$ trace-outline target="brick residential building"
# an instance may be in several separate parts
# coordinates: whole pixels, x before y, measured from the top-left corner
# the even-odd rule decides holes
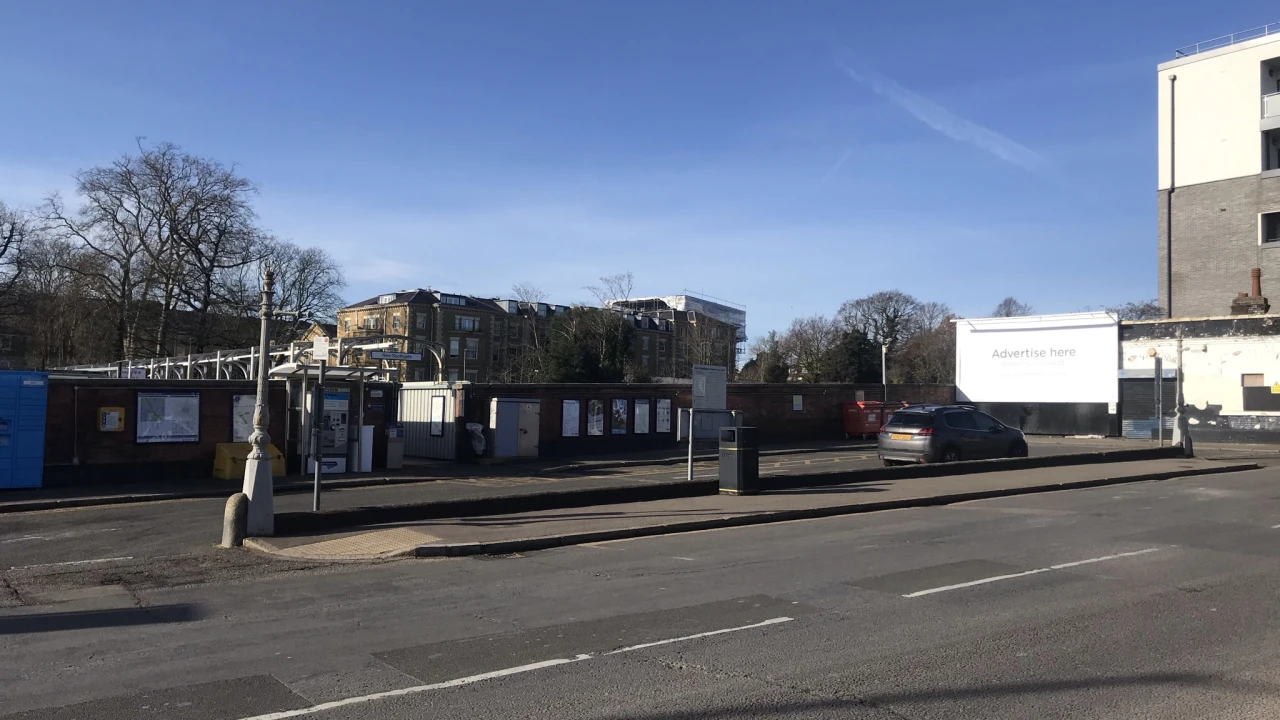
[[[1250,290],[1251,268],[1261,269],[1261,295],[1280,296],[1280,34],[1249,32],[1179,49],[1173,60],[1158,65],[1158,229],[1159,302],[1166,317],[1207,317],[1233,313],[1233,299],[1238,292]],[[1242,305],[1250,312],[1267,311],[1265,301],[1261,298]]]

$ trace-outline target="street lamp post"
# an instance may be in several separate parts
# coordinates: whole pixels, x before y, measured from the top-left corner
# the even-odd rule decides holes
[[[267,449],[271,441],[268,432],[268,377],[270,368],[269,331],[274,290],[274,272],[269,266],[263,269],[260,317],[259,367],[256,375],[257,385],[255,409],[253,419],[254,428],[248,440],[252,446],[246,462],[243,490],[248,499],[247,532],[248,536],[271,536],[274,530],[273,485],[271,460]]]
[[[883,400],[884,402],[888,402],[887,391],[887,367],[886,363],[887,353],[887,343],[882,343],[881,347],[882,351],[882,360],[881,364],[882,374]]]

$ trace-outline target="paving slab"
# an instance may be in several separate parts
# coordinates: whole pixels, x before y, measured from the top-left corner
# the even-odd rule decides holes
[[[958,502],[1009,495],[1249,470],[1258,464],[1197,459],[1164,459],[980,473],[955,476],[882,480],[837,486],[771,492],[752,496],[717,495],[477,517],[452,518],[369,527],[362,530],[287,538],[252,538],[245,543],[260,551],[281,555],[308,553],[307,559],[350,560],[416,555],[422,557],[505,553],[653,535]],[[439,539],[422,542],[419,532]]]

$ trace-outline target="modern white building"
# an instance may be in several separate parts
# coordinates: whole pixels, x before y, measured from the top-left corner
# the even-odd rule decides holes
[[[1261,268],[1261,296],[1270,294],[1280,302],[1280,27],[1279,23],[1181,48],[1172,60],[1158,65],[1158,169],[1159,300],[1168,318],[1228,316],[1237,293],[1250,291],[1250,270]],[[1237,312],[1267,312],[1260,298],[1237,306]]]

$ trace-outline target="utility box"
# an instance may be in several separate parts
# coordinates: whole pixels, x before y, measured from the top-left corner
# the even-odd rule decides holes
[[[760,493],[759,470],[759,436],[757,427],[725,427],[720,429],[719,440],[719,490],[721,494],[747,495]]]
[[[405,432],[403,424],[398,423],[387,423],[386,428],[387,438],[386,469],[402,469],[404,465]]]
[[[540,404],[539,400],[494,398],[491,402],[490,415],[490,429],[492,434],[494,458],[522,457],[538,457],[540,413]]]
[[[243,479],[249,453],[252,451],[252,444],[247,442],[237,443],[220,443],[216,446],[213,475],[216,479],[231,480]],[[283,477],[285,473],[285,463],[284,456],[273,444],[269,444],[267,448],[273,477]]]
[[[17,371],[0,371],[0,489],[42,487],[48,379],[48,373]]]

